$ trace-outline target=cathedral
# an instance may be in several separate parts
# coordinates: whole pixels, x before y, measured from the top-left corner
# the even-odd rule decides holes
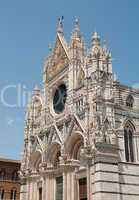
[[[27,106],[27,110],[25,120],[24,143],[24,152],[20,171],[21,185],[21,193],[20,200],[129,200],[139,200],[139,90],[122,84],[114,77],[112,67],[112,54],[106,45],[102,45],[99,33],[93,32],[89,48],[87,48],[82,34],[80,30],[79,19],[75,20],[73,31],[71,33],[69,42],[65,41],[63,27],[63,18],[59,18],[58,21],[54,46],[49,48],[49,52],[43,67],[43,86],[40,90],[36,85],[31,98]]]

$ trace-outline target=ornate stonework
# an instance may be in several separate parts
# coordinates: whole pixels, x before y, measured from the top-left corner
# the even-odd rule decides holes
[[[56,40],[55,48],[54,49],[51,56],[51,65],[48,67],[47,72],[46,71],[48,81],[55,77],[58,73],[62,72],[64,68],[68,67],[68,61],[69,63],[68,56],[67,57],[66,52],[60,40],[60,36],[61,37],[58,33]]]
[[[70,42],[68,44],[64,38],[62,18],[59,18],[56,39],[54,47],[48,56],[44,64],[43,81],[45,86],[41,89],[35,88],[31,101],[28,106],[25,123],[24,152],[21,169],[21,180],[24,183],[21,188],[21,200],[42,200],[46,199],[51,200],[103,200],[101,199],[125,200],[129,197],[134,200],[139,199],[139,95],[139,90],[125,86],[113,78],[112,65],[112,57],[111,53],[106,46],[102,46],[99,35],[95,32],[92,37],[92,41],[91,48],[87,51],[83,37],[80,31],[79,21],[76,18],[74,30],[71,34]]]

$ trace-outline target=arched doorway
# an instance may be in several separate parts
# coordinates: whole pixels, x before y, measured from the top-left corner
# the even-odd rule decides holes
[[[48,147],[47,156],[47,160],[50,166],[54,171],[55,173],[55,178],[54,176],[55,181],[54,185],[55,189],[54,198],[56,200],[63,200],[63,177],[62,173],[60,169],[60,165],[61,149],[61,145],[57,142],[55,142],[49,145],[51,146]]]
[[[79,132],[74,132],[71,136],[67,138],[66,144],[66,148],[67,154],[68,154],[70,159],[76,160],[79,161],[80,166],[78,170],[77,169],[76,174],[78,178],[75,180],[77,188],[76,189],[76,198],[80,200],[87,200],[87,185],[86,170],[82,161],[81,154],[82,148],[84,147],[84,143],[85,139],[84,138],[83,133]],[[83,174],[85,175],[82,175]]]

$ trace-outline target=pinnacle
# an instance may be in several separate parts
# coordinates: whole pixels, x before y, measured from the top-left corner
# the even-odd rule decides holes
[[[100,37],[96,31],[93,33],[93,35],[92,39],[100,39]]]
[[[100,37],[96,31],[93,33],[92,40],[93,47],[95,45],[100,45]]]
[[[76,32],[80,32],[80,25],[79,20],[76,16],[75,21],[75,30]]]
[[[58,20],[57,29],[57,33],[63,34],[63,21],[64,17],[62,16],[63,17],[59,17]]]

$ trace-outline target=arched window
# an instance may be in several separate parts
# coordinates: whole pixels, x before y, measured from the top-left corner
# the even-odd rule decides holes
[[[126,100],[126,106],[132,108],[133,106],[134,100],[132,96],[133,95],[129,95]]]
[[[13,188],[11,191],[11,195],[10,200],[16,200],[16,188]]]
[[[3,200],[4,198],[4,190],[2,186],[0,189],[0,200]]]
[[[13,181],[17,181],[18,179],[18,172],[16,171],[15,170],[12,174],[12,179]]]
[[[3,168],[0,172],[0,180],[4,180],[5,178],[5,170]]]
[[[127,162],[134,162],[134,156],[133,141],[133,127],[129,124],[128,123],[125,127],[124,132],[124,137],[125,151],[125,157]]]

